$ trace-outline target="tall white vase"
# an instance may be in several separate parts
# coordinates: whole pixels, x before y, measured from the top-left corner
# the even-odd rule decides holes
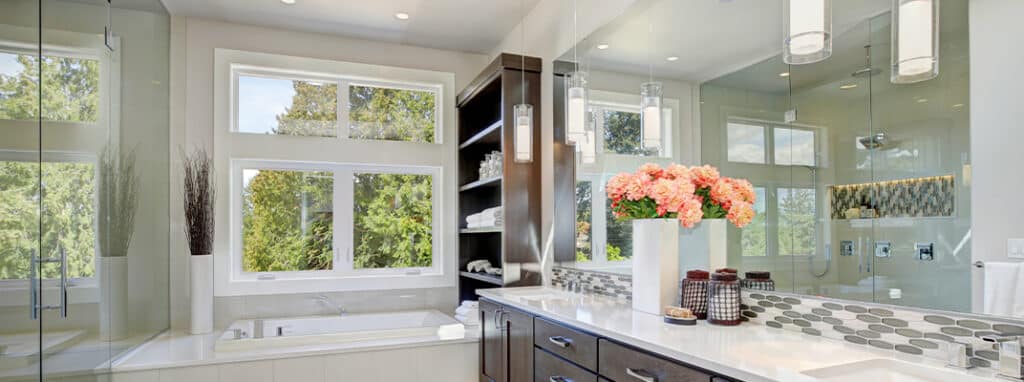
[[[100,329],[101,339],[105,341],[119,340],[127,337],[128,331],[128,272],[128,256],[101,256],[99,269],[100,289]]]
[[[632,276],[632,302],[634,310],[658,315],[662,314],[664,307],[677,304],[679,283],[679,238],[680,224],[677,219],[637,219],[633,221]]]
[[[680,230],[679,242],[680,272],[696,269],[700,269],[714,272],[714,270],[727,267],[727,237],[728,221],[724,219],[704,219],[693,228]]]
[[[190,297],[191,317],[190,334],[202,334],[211,332],[213,328],[213,255],[190,255]]]

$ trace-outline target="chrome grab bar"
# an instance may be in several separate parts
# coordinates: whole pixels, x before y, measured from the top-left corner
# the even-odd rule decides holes
[[[572,340],[561,336],[551,336],[553,337],[549,337],[549,342],[550,342],[562,348],[567,348],[572,344]]]
[[[645,382],[657,382],[657,377],[653,375],[642,369],[638,369],[626,368],[626,374],[639,380]]]
[[[68,290],[67,267],[67,256],[66,251],[63,246],[59,246],[60,257],[56,258],[42,258],[37,255],[35,250],[31,250],[30,273],[30,315],[32,320],[38,320],[41,310],[59,310],[62,318],[67,318],[68,314]],[[39,277],[37,270],[41,264],[54,263],[60,264],[60,305],[44,305],[40,304],[42,290],[39,285],[43,279]]]

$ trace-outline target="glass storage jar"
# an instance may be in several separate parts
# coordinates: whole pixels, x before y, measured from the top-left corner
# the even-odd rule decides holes
[[[739,325],[741,322],[741,288],[736,273],[723,272],[719,272],[712,275],[709,283],[708,290],[707,319],[710,324],[729,326]]]

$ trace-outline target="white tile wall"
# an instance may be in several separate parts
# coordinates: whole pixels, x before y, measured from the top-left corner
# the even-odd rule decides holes
[[[330,355],[232,363],[190,367],[113,373],[110,382],[340,382],[363,381],[402,381],[413,380],[421,382],[477,382],[479,377],[478,362],[478,343],[466,343],[338,354]]]

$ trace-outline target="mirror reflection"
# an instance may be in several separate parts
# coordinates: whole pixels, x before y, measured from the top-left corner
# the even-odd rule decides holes
[[[984,270],[973,266],[971,235],[970,81],[967,1],[945,1],[936,15],[932,9],[908,10],[894,17],[892,1],[832,2],[830,25],[816,25],[829,33],[806,41],[786,36],[805,28],[787,17],[765,17],[786,14],[782,1],[686,3],[667,1],[641,1],[561,56],[567,71],[586,72],[588,125],[596,139],[575,144],[575,259],[565,259],[559,266],[624,274],[633,273],[633,222],[614,217],[605,187],[614,174],[635,172],[643,163],[715,166],[723,176],[748,180],[754,188],[756,217],[742,229],[729,226],[724,264],[741,272],[768,271],[777,291],[963,312],[1009,314],[985,310],[983,289],[976,279]],[[647,143],[642,83],[660,82],[662,90],[660,144]],[[693,252],[680,247],[680,272],[716,263],[693,262]],[[935,32],[914,35],[914,26]]]

